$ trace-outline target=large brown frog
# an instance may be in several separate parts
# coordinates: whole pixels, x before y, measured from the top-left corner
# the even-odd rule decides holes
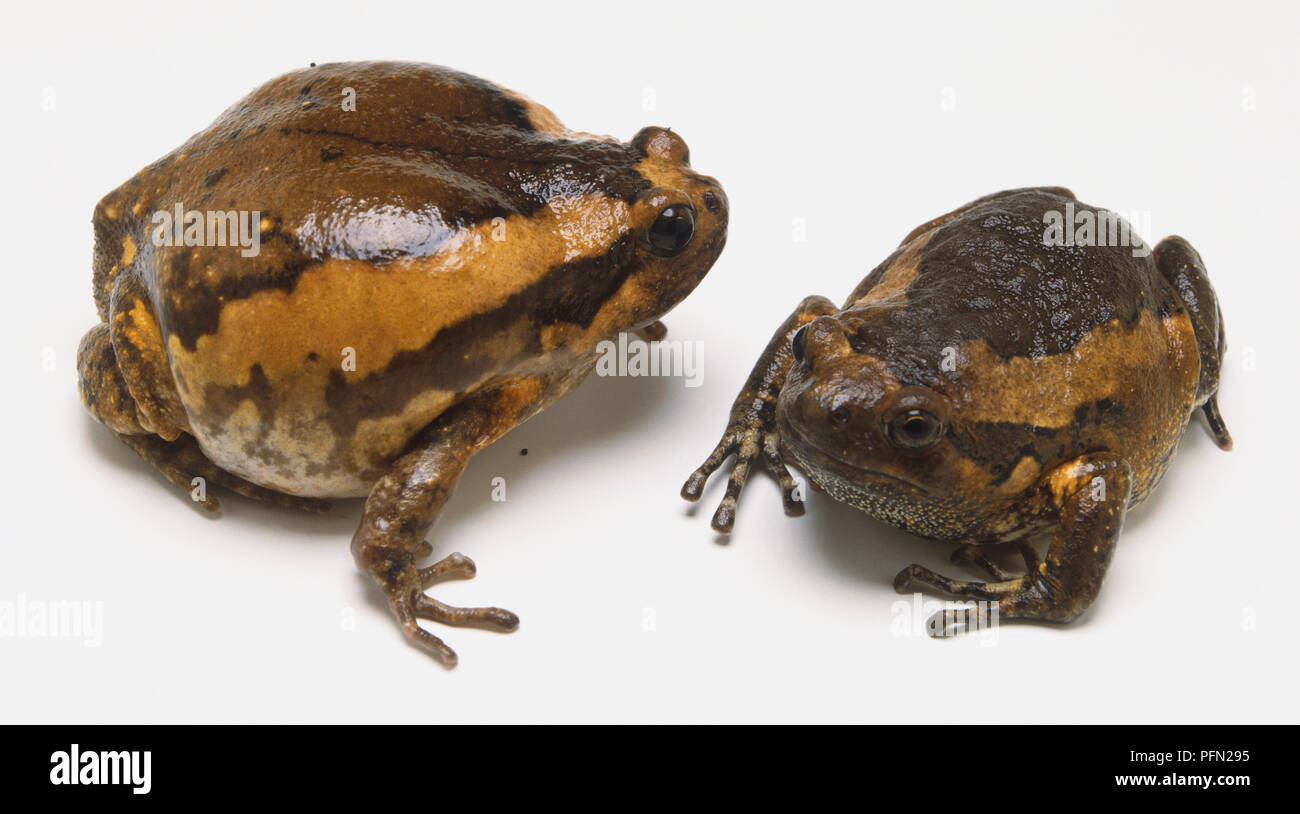
[[[1232,447],[1216,401],[1225,342],[1219,306],[1199,254],[1181,237],[1166,238],[1151,251],[1115,214],[1082,204],[1065,188],[1016,189],[987,196],[920,226],[853,291],[842,309],[823,297],[809,297],[777,330],[733,406],[726,433],[707,460],[683,485],[683,497],[697,501],[709,476],[734,452],[737,459],[712,527],[730,533],[739,496],[752,466],[760,461],[780,481],[787,515],[803,514],[803,502],[782,458],[785,452],[828,494],[896,527],[927,537],[962,544],[952,558],[989,572],[991,582],[956,581],[913,564],[894,580],[900,593],[918,585],[983,603],[936,613],[928,627],[935,636],[1009,617],[1064,622],[1077,618],[1096,598],[1128,508],[1144,499],[1161,479],[1192,415],[1201,410],[1219,447]],[[983,545],[1012,544],[1023,557],[1027,573],[1020,577],[1005,570]],[[1052,538],[1042,561],[1027,541],[1041,531]]]
[[[380,585],[408,638],[451,664],[456,655],[416,619],[514,629],[518,619],[500,608],[451,608],[424,593],[439,580],[473,575],[473,562],[457,553],[421,569],[416,562],[433,551],[425,538],[471,456],[572,389],[595,365],[598,344],[626,330],[661,336],[660,317],[693,290],[723,250],[729,217],[726,197],[716,181],[691,170],[686,143],[669,129],[645,128],[628,143],[566,130],[548,109],[483,80],[432,65],[376,62],[321,65],[273,79],[233,106],[210,126],[106,196],[95,209],[94,296],[101,320],[81,342],[78,361],[82,399],[92,414],[165,476],[214,511],[218,500],[194,485],[211,482],[255,498],[319,511],[329,497],[368,497],[352,548],[357,564]]]

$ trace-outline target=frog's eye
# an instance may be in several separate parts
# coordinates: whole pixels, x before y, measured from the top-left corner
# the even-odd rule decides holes
[[[904,449],[914,450],[923,449],[933,445],[942,437],[944,429],[943,421],[930,412],[919,409],[908,409],[894,416],[888,423],[888,437],[894,445]]]
[[[804,325],[792,336],[791,347],[793,357],[796,363],[801,363],[804,361],[806,346],[806,340],[808,329],[808,325]]]
[[[688,206],[680,204],[673,204],[663,209],[646,231],[646,241],[651,253],[661,257],[673,257],[683,251],[693,237],[695,229],[695,219],[693,210]]]

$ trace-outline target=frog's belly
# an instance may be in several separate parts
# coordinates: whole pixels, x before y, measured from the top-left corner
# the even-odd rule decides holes
[[[496,388],[502,381],[527,377],[541,382],[540,393],[510,419],[514,424],[535,414],[576,387],[595,366],[595,352],[578,358],[565,354],[562,364],[550,355],[537,358],[532,369],[515,369],[511,373],[485,377],[463,392],[428,387],[387,412],[379,410],[376,401],[362,401],[345,408],[324,389],[301,387],[277,387],[264,381],[250,390],[241,387],[239,401],[207,398],[198,409],[189,405],[192,431],[207,456],[222,469],[262,486],[296,496],[326,498],[366,497],[374,484],[387,473],[417,435],[453,405]]]
[[[206,455],[222,469],[262,486],[296,496],[329,498],[364,497],[407,447],[411,439],[458,399],[455,393],[434,389],[411,398],[401,409],[387,415],[358,418],[328,412],[323,402],[311,405],[291,401],[273,410],[250,399],[241,401],[230,413],[218,417],[207,411],[203,420],[193,422],[195,436]]]

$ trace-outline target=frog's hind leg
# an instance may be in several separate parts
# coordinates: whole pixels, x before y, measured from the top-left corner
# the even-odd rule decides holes
[[[1171,284],[1190,316],[1197,341],[1200,361],[1200,377],[1197,390],[1197,401],[1206,419],[1213,438],[1222,449],[1231,450],[1233,443],[1216,403],[1226,343],[1221,311],[1204,264],[1198,252],[1183,237],[1171,236],[1161,241],[1154,249],[1155,264],[1162,276]]]
[[[158,435],[158,420],[149,418],[134,397],[120,366],[109,326],[102,323],[89,330],[82,340],[78,352],[79,383],[83,402],[94,418],[114,432],[116,436],[192,498],[202,508],[215,512],[220,508],[219,500],[207,491],[207,483],[216,484],[248,497],[276,504],[317,512],[327,511],[330,505],[323,501],[286,495],[251,483],[221,469],[207,458],[191,435],[178,431],[171,439]]]
[[[352,542],[352,552],[359,568],[370,576],[386,595],[389,605],[408,639],[450,666],[457,662],[457,654],[440,639],[419,625],[418,619],[428,619],[450,625],[484,627],[506,632],[516,629],[519,620],[515,614],[497,607],[457,608],[443,604],[424,593],[431,585],[449,578],[473,576],[475,569],[473,562],[457,552],[428,567],[418,568],[416,560],[432,551],[425,539],[473,455],[538,410],[548,399],[547,383],[539,379],[518,379],[454,405],[428,426],[372,489],[366,501],[362,519]]]
[[[1063,623],[1072,621],[1084,613],[1096,598],[1115,549],[1131,493],[1132,471],[1125,461],[1098,454],[1083,456],[1053,470],[1044,480],[1045,496],[1059,512],[1059,521],[1046,554],[1041,563],[1028,545],[1019,547],[1029,573],[1014,578],[990,561],[982,562],[968,546],[957,550],[953,560],[982,566],[994,578],[994,582],[969,582],[945,577],[917,564],[907,567],[894,580],[896,590],[904,594],[918,584],[956,597],[983,601],[975,608],[948,608],[934,615],[926,626],[933,636],[947,636],[961,629],[988,626],[995,611],[998,619],[1024,619]]]

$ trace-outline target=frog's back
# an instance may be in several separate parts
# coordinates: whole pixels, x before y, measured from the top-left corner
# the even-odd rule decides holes
[[[1160,318],[1181,308],[1175,293],[1156,271],[1148,248],[1131,232],[1138,246],[1057,244],[1049,237],[1049,213],[1091,213],[1092,219],[1110,218],[1112,213],[1078,202],[1068,190],[1051,188],[1008,191],[983,198],[915,230],[895,253],[861,285],[849,303],[880,301],[876,283],[891,277],[883,287],[905,290],[907,306],[892,316],[894,322],[921,337],[930,336],[947,344],[982,338],[1001,356],[1045,356],[1067,352],[1092,330],[1113,320],[1130,327],[1145,312]]]
[[[133,266],[155,279],[164,326],[188,347],[214,328],[220,302],[270,289],[290,290],[304,271],[331,258],[372,262],[431,255],[457,236],[499,219],[528,218],[557,194],[591,193],[630,202],[647,184],[635,170],[635,158],[620,142],[568,132],[545,107],[476,77],[433,65],[386,62],[328,64],[289,73],[266,83],[224,112],[213,124],[109,194],[96,207],[95,298],[102,318],[106,319],[115,275]],[[196,246],[155,251],[153,214],[172,211],[179,203],[184,210],[259,213],[259,254],[237,263],[224,262],[229,247]]]

